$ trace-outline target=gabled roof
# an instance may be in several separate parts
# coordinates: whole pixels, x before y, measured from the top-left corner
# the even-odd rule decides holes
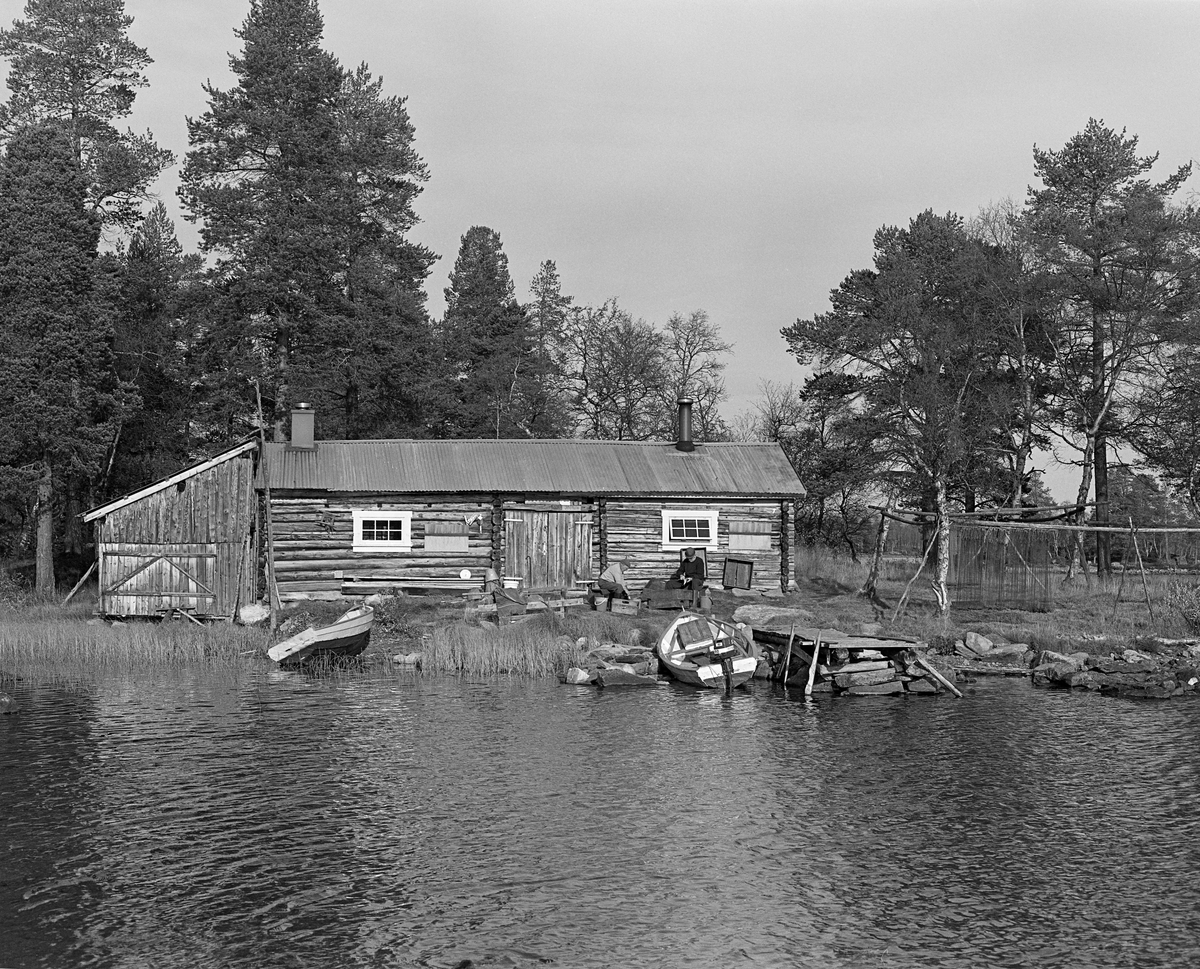
[[[610,441],[562,439],[488,440],[410,440],[318,441],[313,449],[297,449],[284,444],[266,444],[263,466],[270,489],[284,491],[448,493],[507,493],[590,496],[691,496],[785,498],[802,497],[806,491],[778,443],[705,443],[688,453],[677,450],[673,442]]]
[[[84,522],[89,522],[107,515],[134,502],[186,480],[198,474],[255,449],[258,445],[256,440],[249,440],[145,487],[88,510],[82,516]]]

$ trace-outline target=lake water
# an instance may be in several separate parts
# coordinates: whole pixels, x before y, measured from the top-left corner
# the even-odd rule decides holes
[[[322,680],[281,673],[240,679],[112,680],[71,692],[17,684],[25,712],[0,719],[0,967],[303,967],[472,966],[651,967],[1143,967],[1199,965],[1200,706],[1190,702],[1142,703],[1031,688],[1025,681],[981,680],[967,697],[816,699],[763,683],[729,697],[672,686],[607,691],[528,681],[346,675]]]

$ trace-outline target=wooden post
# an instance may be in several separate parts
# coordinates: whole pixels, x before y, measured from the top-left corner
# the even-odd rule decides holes
[[[82,587],[86,581],[97,567],[97,562],[93,561],[80,579],[67,595],[63,602],[64,606],[69,603],[72,599]]]
[[[601,572],[608,567],[608,535],[607,512],[607,499],[598,499],[596,503],[598,523],[597,528],[599,547],[599,568]]]
[[[780,534],[780,569],[781,591],[787,593],[790,587],[791,581],[789,518],[790,502],[781,500],[780,507],[781,511]]]
[[[935,531],[929,542],[916,572],[909,581],[898,603],[892,618],[893,623],[898,618],[907,602],[908,596],[912,586],[920,575],[924,567],[930,553],[937,539],[937,532]]]
[[[937,681],[943,685],[956,697],[962,698],[963,694],[946,678],[930,664],[925,661],[920,655],[914,653],[915,663],[932,675]]]
[[[821,643],[821,630],[818,630],[816,636],[806,684],[804,692],[804,696],[812,696],[813,688]]]
[[[275,573],[275,555],[273,533],[272,503],[266,455],[265,425],[259,383],[255,382],[259,429],[260,463],[264,485],[265,507],[265,527],[267,539],[266,581],[270,615],[270,629],[273,633],[278,627],[281,607]]]
[[[492,499],[491,526],[491,553],[492,567],[503,581],[504,571],[503,539],[504,531],[504,521],[503,502],[499,494],[493,494]]]
[[[782,661],[781,666],[776,678],[786,685],[787,678],[790,665],[790,660],[795,633],[795,624],[793,621],[791,628],[787,645]]]
[[[1136,530],[1133,525],[1131,517],[1129,518],[1130,530],[1134,548],[1138,563],[1144,592],[1145,599],[1151,620],[1155,619],[1150,597],[1145,570],[1137,539]]]
[[[1127,571],[1126,563],[1122,562],[1122,571],[1114,601],[1114,608],[1110,622],[1115,620],[1117,613],[1120,600]],[[1131,544],[1133,536],[1132,522],[1130,532]]]

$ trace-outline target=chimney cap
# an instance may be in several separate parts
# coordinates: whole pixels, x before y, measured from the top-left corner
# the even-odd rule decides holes
[[[313,405],[308,402],[297,402],[292,409],[301,411],[312,410]]]

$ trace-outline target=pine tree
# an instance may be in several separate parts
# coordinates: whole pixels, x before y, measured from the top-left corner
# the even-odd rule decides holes
[[[87,181],[76,159],[69,134],[49,124],[26,128],[11,138],[0,172],[0,338],[6,352],[0,360],[0,421],[7,430],[0,438],[0,473],[10,486],[24,486],[36,494],[37,590],[48,595],[54,588],[54,502],[65,481],[75,476],[94,477],[101,469],[121,408],[132,403],[117,382],[112,347],[112,312],[97,272],[98,221],[87,210]]]
[[[240,32],[244,50],[230,61],[238,85],[226,92],[206,84],[210,109],[198,119],[188,119],[190,144],[179,192],[191,218],[200,222],[204,250],[218,256],[213,282],[215,301],[207,328],[208,382],[223,418],[233,422],[251,400],[250,381],[258,380],[278,428],[294,400],[309,399],[321,405],[323,427],[351,435],[415,419],[411,396],[396,401],[387,375],[410,369],[430,343],[421,287],[435,256],[406,238],[417,219],[412,205],[428,173],[412,145],[414,132],[401,98],[385,98],[365,67],[349,74],[321,46],[323,23],[316,0],[255,0]]]
[[[499,234],[486,226],[473,226],[462,238],[460,248],[445,294],[447,305],[442,325],[442,343],[447,365],[456,389],[456,398],[451,405],[452,436],[497,438],[534,435],[529,399],[535,388],[533,378],[534,349],[525,312],[514,297],[514,289]]]
[[[1192,171],[1187,164],[1158,184],[1147,179],[1158,155],[1139,156],[1137,139],[1092,120],[1058,152],[1034,149],[1035,171],[1045,187],[1030,190],[1025,222],[1037,266],[1045,281],[1046,300],[1055,322],[1063,414],[1083,453],[1083,471],[1078,496],[1080,506],[1086,502],[1094,469],[1097,524],[1108,524],[1108,453],[1111,442],[1125,436],[1121,407],[1130,374],[1151,358],[1194,311],[1200,268],[1192,242],[1198,226],[1196,212],[1173,205],[1173,199]],[[1110,572],[1108,534],[1099,533],[1097,569]]]
[[[105,485],[109,492],[121,493],[175,471],[194,458],[191,425],[193,410],[191,379],[187,357],[191,337],[186,308],[197,287],[202,266],[198,255],[185,255],[163,204],[158,204],[115,256],[118,294],[114,346],[119,376],[138,390],[142,409],[127,419],[118,431],[120,446]]]
[[[554,260],[544,260],[530,283],[531,300],[525,307],[533,348],[529,400],[531,432],[540,437],[558,437],[569,430],[569,390],[566,369],[566,329],[573,298],[562,293],[560,278]]]
[[[146,50],[130,41],[127,31],[134,19],[124,13],[124,0],[27,0],[24,20],[15,20],[10,30],[0,31],[0,55],[11,61],[7,84],[12,97],[0,107],[0,137],[11,138],[21,127],[52,120],[64,128],[86,179],[88,205],[107,225],[128,228],[138,222],[140,206],[157,176],[174,161],[172,154],[158,147],[149,131],[141,135],[117,130],[113,122],[130,115],[137,88],[146,86],[145,68],[152,62]]]

